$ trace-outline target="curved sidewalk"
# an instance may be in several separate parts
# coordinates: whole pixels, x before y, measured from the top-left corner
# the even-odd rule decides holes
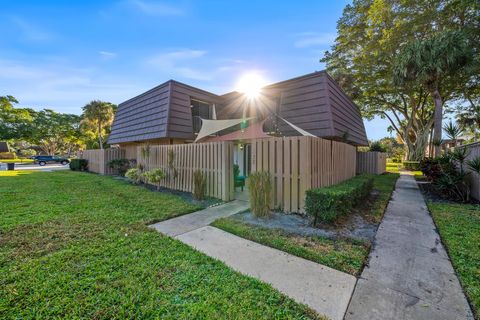
[[[398,319],[412,320],[427,319],[445,320],[460,319],[473,319],[472,313],[450,261],[437,232],[422,195],[413,176],[402,174],[397,182],[395,191],[376,235],[374,246],[369,258],[369,265],[365,267],[354,291],[345,319],[351,320]]]
[[[229,203],[157,223],[151,226],[158,231],[175,238],[212,257],[218,259],[237,271],[265,282],[299,303],[305,304],[318,313],[326,316],[332,320],[341,320],[344,316],[356,283],[356,277],[322,265],[236,236],[208,225],[216,219],[243,211],[249,207],[248,202],[235,200]]]

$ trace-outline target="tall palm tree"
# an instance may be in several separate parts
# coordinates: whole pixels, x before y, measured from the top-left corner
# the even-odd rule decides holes
[[[111,126],[114,116],[114,111],[117,106],[109,102],[105,102],[97,100],[94,100],[87,104],[83,108],[83,118],[96,128],[97,133],[99,142],[100,149],[103,149],[103,145],[104,143],[102,135],[106,128]]]
[[[457,75],[474,60],[474,53],[466,35],[461,31],[449,31],[447,30],[425,40],[419,40],[405,46],[397,58],[394,69],[394,82],[398,85],[403,85],[407,83],[417,83],[423,86],[429,91],[435,105],[434,120],[434,127],[433,142],[441,141],[442,135],[443,101],[440,89],[444,79]],[[440,155],[440,146],[435,145],[435,156]]]

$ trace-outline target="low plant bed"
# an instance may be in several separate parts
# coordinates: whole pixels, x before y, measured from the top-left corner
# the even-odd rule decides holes
[[[296,214],[287,214],[280,212],[272,212],[268,219],[261,218],[256,216],[249,210],[244,212],[233,215],[230,219],[251,225],[272,230],[276,229],[300,236],[307,237],[311,236],[316,237],[322,237],[334,240],[348,238],[360,241],[370,242],[374,239],[378,224],[368,219],[359,212],[355,212],[334,224],[318,224],[314,227],[311,220],[308,216]]]
[[[480,245],[480,205],[452,203],[433,201],[428,201],[428,206],[438,230],[443,243],[446,247],[454,268],[460,279],[460,281],[476,315],[476,319],[480,319]]]
[[[170,189],[162,187],[158,188],[156,186],[149,184],[143,184],[144,187],[154,192],[158,192],[168,194],[174,195],[179,197],[183,200],[191,204],[205,208],[219,205],[225,203],[220,199],[212,197],[205,197],[200,200],[195,198],[192,193],[183,191]]]
[[[244,223],[234,218],[223,218],[215,221],[212,225],[225,231],[246,239],[286,252],[299,257],[319,263],[344,272],[354,275],[359,275],[369,252],[369,244],[366,242],[343,239],[332,240],[317,236],[302,236],[279,229],[271,229]]]

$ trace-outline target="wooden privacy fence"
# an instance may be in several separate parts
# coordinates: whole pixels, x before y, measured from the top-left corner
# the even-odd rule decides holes
[[[357,174],[367,173],[376,174],[381,174],[386,172],[386,166],[387,154],[380,152],[357,152]]]
[[[252,141],[252,171],[267,171],[271,173],[273,178],[273,191],[272,204],[275,208],[279,208],[286,212],[304,212],[305,198],[305,193],[307,189],[329,186],[353,177],[356,173],[356,148],[349,144],[312,137],[289,137],[260,139]]]
[[[471,197],[479,201],[480,201],[480,175],[470,170],[466,164],[465,166],[465,170],[471,172],[469,176],[470,183],[471,189]],[[467,149],[469,153],[467,159],[466,157],[466,161],[468,161],[480,156],[480,142],[477,142],[463,146],[458,147],[461,148],[467,148]]]
[[[137,163],[144,166],[145,170],[149,170],[159,168],[163,170],[168,176],[159,184],[166,188],[188,192],[193,192],[194,183],[193,178],[193,171],[200,170],[206,175],[206,195],[228,201],[234,199],[233,172],[233,142],[212,142],[210,143],[166,145],[146,146],[139,146],[137,149]],[[173,163],[169,163],[169,152],[173,152]]]
[[[106,175],[116,174],[115,170],[109,167],[108,162],[115,159],[125,158],[125,150],[121,149],[95,149],[93,150],[86,150],[80,153],[79,156],[80,158],[88,160],[88,170],[99,174]]]

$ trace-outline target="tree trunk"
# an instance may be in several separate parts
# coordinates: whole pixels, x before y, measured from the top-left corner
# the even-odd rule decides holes
[[[442,138],[442,130],[443,108],[443,104],[442,99],[437,87],[431,92],[435,107],[434,118],[434,145],[435,143],[434,150],[434,156],[436,157],[440,155],[441,151],[441,145],[440,145]]]
[[[427,150],[428,146],[428,139],[430,131],[429,129],[425,129],[417,128],[416,131],[416,138],[415,142],[412,142],[408,134],[404,135],[404,140],[407,147],[407,151],[406,160],[411,161],[419,161],[423,159]]]
[[[103,149],[103,141],[101,133],[101,124],[99,121],[98,126],[98,131],[99,145],[100,149],[104,150]]]

